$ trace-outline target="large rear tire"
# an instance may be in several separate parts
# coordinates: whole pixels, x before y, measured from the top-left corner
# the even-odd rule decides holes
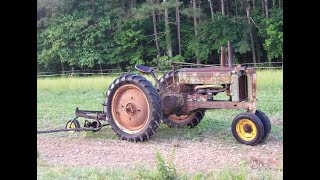
[[[106,94],[106,98],[105,102],[107,105],[105,109],[109,123],[111,127],[114,131],[122,140],[137,141],[143,141],[149,139],[153,135],[159,127],[160,121],[162,118],[162,111],[160,99],[160,96],[150,82],[142,76],[129,73],[131,74],[125,74],[114,80],[114,82],[110,85],[108,90]]]
[[[174,127],[181,128],[188,126],[191,128],[193,128],[200,123],[203,118],[205,114],[206,113],[202,110],[198,110],[188,115],[184,115],[178,116],[175,114],[170,115],[166,118],[162,119],[164,120],[162,121],[170,127]]]

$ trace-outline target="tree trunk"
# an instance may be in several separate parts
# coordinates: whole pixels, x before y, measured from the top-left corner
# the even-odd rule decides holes
[[[229,15],[229,11],[228,0],[225,0],[226,11],[226,15]]]
[[[197,23],[197,19],[194,15],[194,29],[196,41],[199,41],[197,40],[198,36]],[[192,0],[193,6],[193,10],[196,11],[196,0]],[[199,64],[200,64],[200,60],[197,56],[196,54],[196,63]]]
[[[125,19],[127,14],[126,12],[125,3],[124,5],[124,0],[121,1],[123,11],[125,12],[124,15]],[[111,23],[110,24],[111,26]]]
[[[208,0],[210,8],[211,15],[212,17],[212,21],[214,18],[214,14],[213,9],[212,0]],[[211,57],[210,55],[212,63],[214,64],[214,57],[213,53],[215,52],[211,51]]]
[[[158,15],[157,13],[158,18],[158,22],[162,21],[161,20],[161,18],[160,14],[161,16],[161,11],[158,11]],[[159,4],[160,4],[159,0],[157,0],[156,3]]]
[[[91,0],[92,8],[92,13],[94,20],[95,18],[96,10],[95,5],[96,7],[95,3],[96,4],[95,0]]]
[[[198,6],[199,10],[199,14],[200,14],[201,10],[200,12],[201,6],[201,0],[199,0],[199,8]],[[201,23],[201,15],[199,15],[199,19],[198,21],[200,25]]]
[[[269,16],[268,4],[268,0],[264,0],[265,4],[264,2],[265,8],[265,17],[268,18]]]
[[[220,59],[221,63],[221,67],[222,65],[224,68],[225,64],[224,65],[225,61],[224,63],[225,60],[224,59],[225,55],[224,52],[224,48],[225,47],[221,46],[221,61]],[[221,9],[222,15],[225,15],[224,4],[224,0],[221,0]]]
[[[235,5],[236,13],[236,17],[238,20],[238,13],[237,4],[237,0],[235,0]]]
[[[61,64],[62,74],[64,74],[65,69],[64,64],[61,60]]]
[[[253,9],[255,9],[255,0],[252,0]]]
[[[117,62],[117,67],[121,72],[121,67],[119,62]]]
[[[222,15],[225,15],[224,0],[221,0],[221,9]]]
[[[131,0],[129,4],[130,8],[135,8],[136,6],[136,0]]]
[[[212,18],[213,20],[214,18],[214,14],[213,9],[212,0],[208,0],[210,6],[210,10]]]
[[[275,0],[273,0],[273,9],[275,6]]]
[[[256,56],[254,42],[252,30],[251,26],[250,13],[250,6],[249,3],[246,9],[246,12],[248,21],[248,25],[250,33],[251,46],[252,52],[252,56],[254,65],[256,65]]]
[[[172,48],[171,44],[170,31],[169,23],[168,14],[168,10],[166,7],[164,10],[165,22],[165,26],[166,40],[168,52],[168,56],[171,57],[172,57]],[[168,2],[166,1],[168,0],[163,0],[164,3]]]
[[[99,64],[101,75],[103,73],[101,64]]]
[[[262,8],[263,15],[265,18],[265,11],[264,0],[261,0]]]
[[[156,16],[154,11],[152,11],[153,26],[154,32],[155,43],[157,51],[157,55],[160,55],[160,50],[157,32],[156,21]],[[152,0],[152,4],[154,1]]]
[[[256,53],[257,63],[260,63],[261,62],[260,58],[261,56],[261,52],[258,44],[256,44]]]
[[[176,18],[177,32],[178,49],[178,54],[181,55],[181,46],[180,31],[180,17],[179,10],[179,6],[176,6]]]

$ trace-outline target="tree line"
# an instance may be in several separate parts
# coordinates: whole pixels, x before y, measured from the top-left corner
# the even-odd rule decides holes
[[[212,64],[220,63],[221,50],[227,52],[228,41],[232,42],[234,63],[254,63],[278,61],[283,61],[283,29],[283,11],[282,0],[37,0],[37,71],[61,71],[73,69],[88,70],[92,69],[117,68],[121,70],[125,70],[137,64],[143,64],[155,67],[160,60],[170,60],[182,62]]]

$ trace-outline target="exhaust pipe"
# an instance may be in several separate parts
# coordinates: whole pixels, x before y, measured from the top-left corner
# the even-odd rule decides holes
[[[228,63],[229,67],[233,67],[233,58],[232,45],[230,41],[228,41]]]
[[[220,61],[221,67],[225,67],[225,57],[224,48],[225,47],[221,46],[221,56]]]

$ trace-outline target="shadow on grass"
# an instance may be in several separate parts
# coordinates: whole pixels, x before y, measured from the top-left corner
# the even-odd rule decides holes
[[[222,141],[228,144],[232,144],[236,142],[232,134],[231,129],[231,124],[234,117],[243,112],[244,111],[238,110],[207,110],[203,120],[194,128],[184,127],[186,128],[171,128],[162,122],[155,135],[151,137],[151,140],[158,142],[171,141],[175,140],[182,141],[196,141],[201,142],[205,140],[213,140]],[[58,135],[54,133],[54,136],[59,136],[78,137],[82,138],[102,141],[115,140],[120,140],[118,136],[113,131],[110,126],[106,126],[97,132],[90,132],[90,131],[75,133],[62,133]],[[272,129],[267,141],[283,141],[283,126],[276,124],[272,124]],[[79,118],[81,126],[83,126],[84,119]]]
[[[188,141],[195,141],[212,140],[212,139],[216,140],[220,140],[224,141],[228,143],[234,143],[234,138],[231,132],[231,125],[233,118],[241,112],[241,110],[217,110],[215,111],[207,111],[205,116],[203,120],[201,121],[199,125],[194,128],[184,127],[186,128],[169,128],[166,124],[162,123],[154,136],[152,136],[152,139],[159,142],[164,141],[171,140]],[[114,134],[113,130],[108,126],[97,132],[85,132],[85,138],[95,139],[104,140],[102,139],[109,140],[119,140],[118,136]],[[283,130],[279,127],[274,133],[280,134]]]

